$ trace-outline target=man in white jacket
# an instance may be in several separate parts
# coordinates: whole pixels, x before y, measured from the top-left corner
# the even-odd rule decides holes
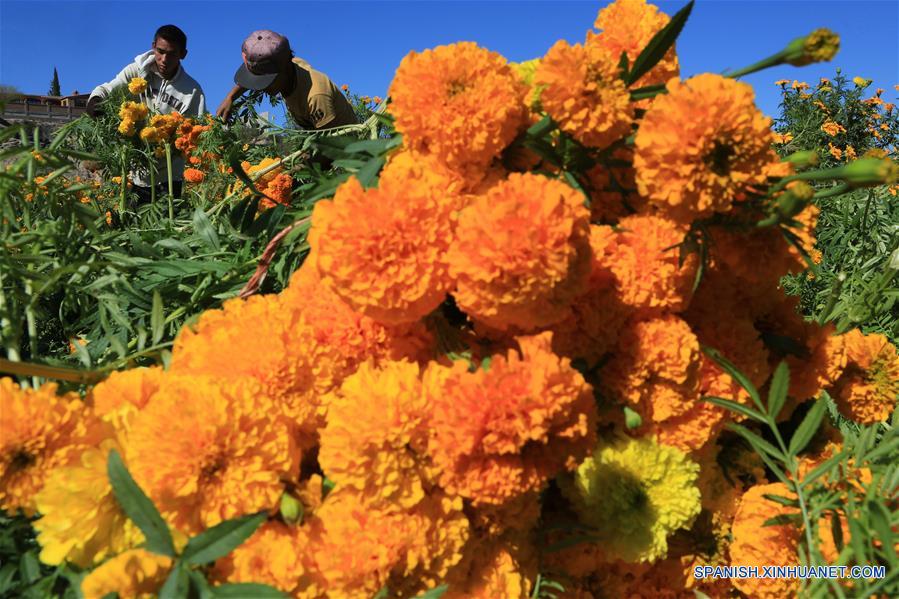
[[[141,77],[147,81],[146,96],[152,109],[161,114],[178,112],[185,116],[198,117],[206,113],[205,99],[201,86],[181,67],[181,61],[187,56],[187,38],[183,31],[175,25],[164,25],[156,31],[150,51],[138,55],[133,62],[122,69],[112,81],[97,86],[92,92],[88,100],[86,111],[92,117],[96,115],[98,104],[116,88],[127,85],[132,78]],[[135,192],[142,197],[150,197],[146,173],[133,173]],[[179,197],[184,165],[183,157],[173,159],[173,180],[177,182],[177,191],[175,195]],[[165,181],[167,177],[164,161],[160,166],[160,176],[156,181]]]

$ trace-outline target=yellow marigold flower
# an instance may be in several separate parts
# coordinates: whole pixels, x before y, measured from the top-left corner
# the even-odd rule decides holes
[[[821,127],[821,130],[833,137],[840,133],[844,133],[846,132],[845,128],[841,125],[831,120],[827,120]]]
[[[90,391],[86,400],[93,408],[96,415],[103,420],[112,423],[118,432],[127,429],[132,416],[144,408],[152,395],[158,390],[163,381],[164,371],[158,367],[140,367],[112,373],[104,380],[94,386]]]
[[[145,598],[156,596],[167,578],[172,565],[171,558],[153,553],[143,549],[132,549],[114,557],[96,568],[83,579],[81,589],[85,599],[101,599],[111,593],[118,593],[118,597]]]
[[[214,570],[215,578],[230,583],[258,583],[270,585],[291,596],[317,596],[313,594],[305,595],[320,583],[312,561],[315,557],[307,550],[310,544],[308,527],[290,527],[278,521],[268,521],[258,528],[252,536],[226,556],[215,563]]]
[[[590,271],[589,213],[583,205],[583,197],[564,183],[538,175],[512,173],[507,180],[496,185],[472,202],[460,215],[456,242],[448,251],[449,270],[457,286],[454,295],[459,307],[475,318],[501,331],[515,326],[526,331],[558,322],[567,316],[572,300],[583,291]]]
[[[839,36],[827,28],[820,28],[805,36],[794,39],[785,50],[784,62],[796,66],[804,66],[812,63],[828,61],[832,59],[838,51],[840,46]]]
[[[544,56],[534,76],[534,84],[541,87],[540,99],[542,108],[556,121],[561,129],[585,145],[597,148],[604,148],[629,134],[634,116],[634,109],[624,82],[619,78],[618,56],[595,44],[570,46],[565,40],[559,40]]]
[[[774,84],[778,86],[783,87],[789,84],[791,82],[790,81],[786,79],[777,80]]]
[[[680,529],[688,529],[701,510],[699,490],[696,485],[699,466],[677,449],[660,445],[652,439],[632,439],[628,438],[599,446],[592,455],[579,465],[572,478],[561,478],[562,491],[572,504],[584,524],[594,527],[608,556],[628,562],[652,562],[665,557],[668,551],[668,537]]]
[[[847,145],[845,149],[845,153],[847,160],[854,160],[858,157],[857,156],[856,152],[853,146],[849,145]]]
[[[542,60],[538,58],[518,63],[509,63],[509,65],[519,77],[525,85],[527,90],[525,102],[526,106],[533,111],[540,112],[540,92],[543,90],[538,86],[534,85],[534,76]]]
[[[800,528],[790,524],[763,526],[766,521],[779,515],[787,515],[796,512],[788,507],[764,498],[765,493],[787,497],[791,494],[783,483],[752,486],[742,497],[732,525],[733,540],[729,549],[731,565],[758,566],[774,564],[786,566],[799,564],[797,552]],[[797,579],[757,578],[741,579],[732,579],[733,584],[748,596],[764,599],[777,599],[794,595],[800,586]]]
[[[118,126],[118,130],[120,134],[127,137],[131,137],[136,133],[136,129],[134,121],[127,119],[123,119]]]
[[[131,94],[135,95],[139,95],[145,92],[147,87],[147,82],[145,78],[139,77],[134,77],[129,81],[128,85],[128,89]]]
[[[793,140],[794,138],[793,134],[789,132],[782,133],[774,132],[774,144],[786,144]]]
[[[638,191],[675,220],[687,222],[730,210],[733,202],[741,200],[747,187],[764,183],[763,166],[771,160],[770,148],[773,138],[769,120],[754,104],[754,94],[751,86],[713,74],[702,74],[683,82],[672,80],[668,83],[669,94],[657,97],[646,113],[636,134],[634,163],[637,173]]]
[[[615,239],[602,258],[597,257],[614,275],[617,282],[620,301],[631,308],[648,313],[661,311],[680,312],[689,304],[699,259],[697,253],[688,253],[681,262],[681,250],[678,246],[686,239],[687,227],[663,216],[637,214],[621,219]]]
[[[462,500],[433,492],[411,510],[387,511],[372,508],[355,491],[337,487],[325,500],[315,517],[322,530],[320,540],[312,546],[319,571],[326,583],[329,596],[340,597],[374,596],[389,580],[391,589],[400,589],[422,585],[435,586],[441,582],[450,568],[461,559],[461,551],[468,537],[468,521],[462,511]],[[397,593],[401,596],[415,596],[420,593]]]
[[[543,487],[547,480],[565,468],[570,468],[588,452],[594,441],[595,404],[590,386],[565,358],[561,358],[551,352],[552,334],[544,334],[519,339],[520,351],[510,350],[504,355],[493,355],[486,370],[482,367],[473,372],[461,361],[447,367],[433,363],[425,373],[424,388],[432,407],[431,434],[429,452],[440,472],[442,486],[448,491],[471,499],[475,503],[498,504]]]
[[[854,84],[858,87],[862,87],[863,88],[869,86],[872,81],[868,79],[859,76],[855,76],[852,80]]]
[[[661,422],[672,417],[682,415],[699,400],[700,349],[698,340],[685,321],[675,315],[667,314],[656,318],[631,323],[620,332],[618,344],[611,360],[603,369],[603,383],[618,401],[628,404],[642,416],[644,423]]]
[[[593,259],[586,291],[571,302],[571,315],[553,326],[553,348],[555,352],[573,359],[582,358],[591,366],[615,346],[620,330],[634,309],[621,301],[622,293],[610,268],[610,259],[618,234],[610,226],[592,225],[590,241]]]
[[[626,52],[631,66],[653,37],[670,22],[669,16],[659,10],[657,6],[649,4],[644,0],[617,0],[599,11],[594,26],[602,31],[598,35],[588,31],[587,36],[587,45],[596,44],[607,50],[612,56],[619,57]],[[679,70],[678,58],[672,45],[658,64],[635,83],[636,87],[665,83],[672,77],[678,76]]]
[[[21,389],[11,378],[0,378],[0,508],[12,514],[21,508],[27,516],[35,513],[35,495],[43,488],[48,477],[55,469],[69,465],[77,460],[80,451],[99,442],[102,432],[93,414],[74,393],[56,396],[57,384],[46,384],[37,389]]]
[[[899,358],[896,347],[890,343],[885,336],[875,333],[865,335],[856,328],[840,337],[844,345],[847,361],[845,370],[835,384],[834,392],[840,412],[845,416],[863,424],[870,424],[887,421],[895,408],[899,394]]]
[[[390,86],[391,112],[396,120],[396,128],[403,136],[404,142],[410,149],[432,154],[452,168],[476,177],[516,136],[526,117],[523,85],[502,56],[479,47],[474,42],[463,42],[427,50],[421,53],[410,52],[402,61]]]
[[[260,384],[249,378],[228,380],[207,376],[172,377],[160,388],[146,407],[133,419],[126,452],[131,473],[174,527],[187,533],[196,533],[231,518],[277,506],[283,490],[282,480],[296,476],[300,457],[285,421]]]
[[[59,467],[50,472],[45,487],[35,496],[35,503],[42,517],[34,523],[42,550],[40,556],[42,563],[56,565],[68,561],[84,568],[143,543],[143,536],[121,509],[112,491],[107,472],[108,451],[113,448],[120,450],[115,442],[106,441],[98,448],[90,447],[83,451],[78,461],[68,466]]]
[[[159,140],[157,129],[152,126],[147,126],[142,129],[140,133],[140,138],[144,141],[151,143],[155,142]]]
[[[461,206],[461,181],[429,161],[418,160],[411,155],[394,158],[382,174],[377,188],[363,189],[357,179],[352,178],[339,187],[333,199],[315,203],[309,240],[321,279],[353,309],[386,324],[399,324],[417,321],[440,305],[451,285],[447,252],[454,239],[455,215]]]
[[[403,362],[386,362],[376,369],[371,363],[363,364],[355,373],[345,379],[340,389],[328,401],[327,424],[321,433],[321,446],[318,459],[324,473],[338,485],[354,489],[365,501],[384,509],[393,507],[410,508],[423,499],[429,478],[427,453],[427,401],[422,392],[418,364]]]

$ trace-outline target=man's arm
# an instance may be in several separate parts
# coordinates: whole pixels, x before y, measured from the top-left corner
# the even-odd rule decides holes
[[[98,85],[91,93],[86,106],[88,115],[92,117],[96,115],[96,110],[99,102],[106,98],[114,89],[127,84],[131,79],[140,75],[140,72],[137,64],[132,62],[121,70],[112,81]]]
[[[226,96],[219,106],[216,112],[216,116],[220,117],[227,121],[231,115],[232,107],[233,102],[244,93],[247,89],[236,84]]]

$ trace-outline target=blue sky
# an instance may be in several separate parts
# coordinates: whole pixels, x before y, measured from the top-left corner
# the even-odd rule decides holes
[[[172,22],[187,32],[189,54],[183,65],[203,86],[209,107],[214,110],[232,84],[233,74],[240,62],[240,43],[250,31],[267,27],[288,36],[294,51],[340,84],[347,83],[357,94],[385,95],[397,65],[407,52],[463,40],[474,41],[515,61],[539,57],[558,39],[581,42],[605,1],[384,1],[354,2],[244,1],[116,2],[73,0],[57,2],[0,0],[0,83],[14,86],[25,93],[47,93],[54,66],[58,69],[63,92],[86,91],[111,78],[136,55],[148,49],[157,26]],[[704,0],[699,0],[677,46],[683,76],[742,67],[781,49],[789,40],[822,26],[835,30],[842,38],[842,49],[832,63],[801,68],[782,66],[745,78],[756,87],[759,106],[768,114],[775,115],[780,94],[772,81],[783,78],[816,82],[820,76],[832,76],[838,66],[849,76],[861,75],[888,89],[887,98],[896,97],[892,86],[899,82],[899,0]],[[686,3],[663,1],[656,3],[670,16]]]

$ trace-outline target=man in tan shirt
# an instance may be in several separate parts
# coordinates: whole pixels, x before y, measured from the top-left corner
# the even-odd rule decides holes
[[[244,42],[242,48],[243,63],[234,75],[235,86],[219,106],[216,115],[226,119],[230,116],[233,102],[248,89],[262,90],[271,95],[280,94],[294,120],[305,129],[324,129],[359,123],[349,101],[327,75],[312,68],[305,60],[294,58],[287,38],[269,30],[261,30],[252,32]]]

